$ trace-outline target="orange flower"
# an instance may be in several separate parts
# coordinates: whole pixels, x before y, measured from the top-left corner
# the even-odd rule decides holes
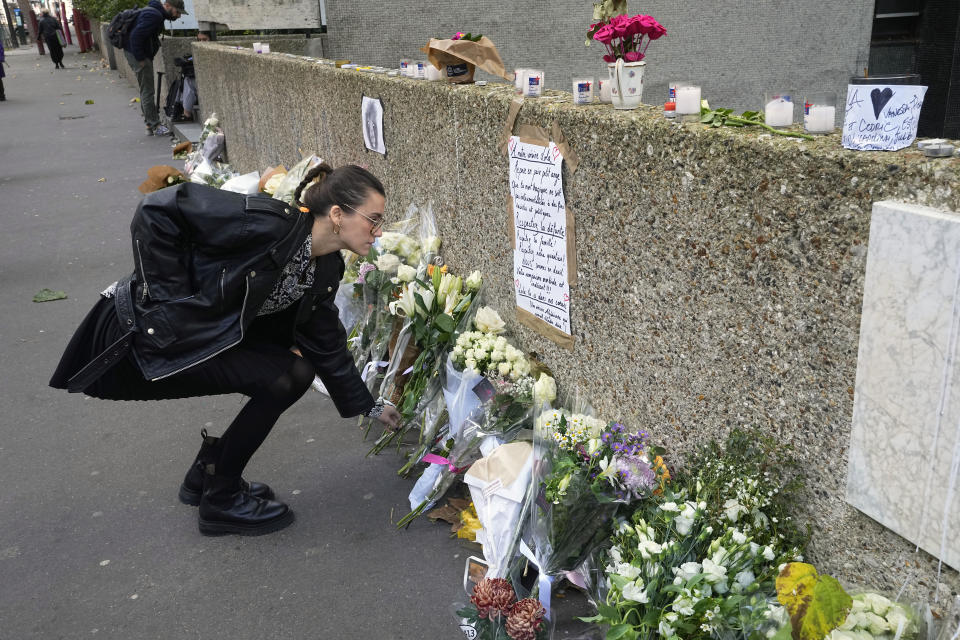
[[[435,265],[429,264],[427,270],[428,277],[432,277],[434,273]],[[448,271],[448,265],[443,265],[440,269],[441,274],[446,274]]]
[[[654,495],[661,495],[666,484],[670,481],[671,477],[668,469],[664,461],[661,456],[656,456],[653,465],[654,470],[660,475],[660,487],[654,491]]]

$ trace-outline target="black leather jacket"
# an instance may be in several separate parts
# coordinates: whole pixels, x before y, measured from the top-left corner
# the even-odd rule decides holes
[[[310,231],[313,217],[268,196],[247,196],[196,184],[187,183],[148,194],[138,207],[130,228],[136,265],[133,292],[136,332],[131,346],[134,356],[146,378],[157,380],[185,370],[239,343],[279,278],[281,271]],[[368,411],[374,403],[347,350],[346,335],[333,300],[345,267],[339,252],[316,258],[314,284],[297,303],[290,329],[290,340],[314,366],[341,415],[348,418]]]

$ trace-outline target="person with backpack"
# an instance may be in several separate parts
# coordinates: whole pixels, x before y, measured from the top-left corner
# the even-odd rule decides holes
[[[158,0],[150,0],[147,6],[137,11],[132,26],[120,25],[122,44],[127,62],[135,72],[140,92],[140,104],[148,135],[168,135],[171,131],[160,122],[159,111],[156,103],[153,59],[159,50],[160,44],[159,36],[164,27],[164,20],[176,20],[186,13],[183,0],[166,0],[163,4]],[[125,12],[118,17],[126,18]]]
[[[266,484],[244,481],[240,474],[282,414],[306,393],[318,374],[342,418],[364,415],[396,429],[400,416],[396,408],[371,396],[347,348],[346,334],[334,301],[345,268],[341,249],[367,256],[384,223],[385,191],[381,182],[368,171],[353,164],[334,168],[323,162],[309,171],[295,190],[295,207],[262,194],[249,196],[194,183],[177,184],[146,195],[138,207],[131,225],[134,272],[107,288],[71,338],[49,385],[108,400],[155,400],[239,393],[249,398],[219,439],[201,430],[202,445],[179,490],[179,500],[198,507],[200,533],[258,535],[277,531],[293,522],[293,514]],[[157,416],[157,410],[147,408],[142,415]]]

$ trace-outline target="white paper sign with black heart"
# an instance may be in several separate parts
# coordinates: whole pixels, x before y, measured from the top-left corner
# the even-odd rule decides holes
[[[843,147],[854,150],[882,150],[891,151],[905,148],[911,145],[916,138],[918,121],[927,87],[914,85],[888,85],[848,84],[842,140]]]

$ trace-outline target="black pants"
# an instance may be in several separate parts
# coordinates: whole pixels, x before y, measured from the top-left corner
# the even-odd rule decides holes
[[[157,400],[239,393],[250,398],[221,437],[221,456],[216,465],[217,474],[239,476],[250,458],[265,439],[281,414],[301,397],[309,388],[315,376],[313,364],[290,351],[291,309],[260,317],[250,327],[241,343],[180,373],[155,381],[145,379],[131,353],[83,391],[96,398],[118,400]],[[70,377],[123,334],[111,300],[102,297],[88,314],[72,338],[50,383],[52,387],[64,389]]]
[[[0,99],[4,99],[5,101],[5,95],[2,76],[1,78],[0,76]]]

